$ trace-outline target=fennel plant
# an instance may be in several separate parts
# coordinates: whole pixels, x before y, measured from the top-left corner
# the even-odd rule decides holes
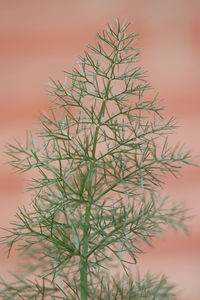
[[[176,127],[175,118],[167,119],[162,116],[162,108],[157,96],[152,97],[150,93],[151,88],[142,69],[138,64],[139,50],[135,46],[136,33],[129,33],[128,24],[121,24],[117,19],[115,25],[108,25],[107,29],[97,34],[96,46],[89,46],[79,60],[78,66],[70,72],[65,72],[66,77],[64,81],[51,81],[51,94],[53,98],[53,105],[47,114],[41,114],[41,130],[33,136],[28,134],[25,146],[18,142],[14,145],[8,145],[8,153],[12,158],[11,164],[20,172],[35,171],[29,189],[33,191],[32,208],[23,207],[18,210],[15,220],[1,241],[11,247],[16,244],[25,258],[20,270],[13,274],[15,280],[12,284],[1,279],[0,299],[79,299],[83,300],[112,299],[175,299],[173,284],[169,284],[164,276],[155,276],[148,274],[142,278],[133,278],[130,270],[134,269],[138,256],[142,251],[142,243],[152,245],[152,237],[162,232],[168,226],[185,229],[185,209],[180,205],[174,204],[159,192],[163,185],[165,176],[169,173],[175,176],[184,164],[191,164],[190,154],[177,145],[169,146],[168,137]]]

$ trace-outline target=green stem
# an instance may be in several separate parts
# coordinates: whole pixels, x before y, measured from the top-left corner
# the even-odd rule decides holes
[[[86,210],[85,221],[83,233],[83,239],[82,252],[80,262],[80,272],[81,290],[81,300],[87,300],[88,298],[88,283],[87,279],[88,271],[88,248],[89,230],[90,225],[89,221],[90,217],[91,203],[88,203]]]
[[[81,300],[87,300],[88,298],[88,257],[88,246],[90,231],[90,224],[91,206],[93,201],[92,190],[92,183],[94,170],[93,165],[91,162],[88,172],[87,177],[88,202],[86,203],[85,218],[83,232],[82,248],[80,260],[80,288]]]
[[[94,171],[94,167],[93,162],[90,166],[88,173],[87,187],[88,189],[88,201],[86,206],[85,215],[85,219],[83,231],[82,250],[80,260],[80,292],[81,300],[87,300],[88,298],[88,257],[89,259],[88,252],[88,246],[90,230],[90,222],[91,206],[93,201],[92,188],[93,177]],[[105,97],[101,106],[99,117],[94,136],[92,154],[94,161],[95,159],[96,150],[101,121],[101,120],[104,115],[110,87],[112,81],[112,77],[114,73],[115,63],[115,61],[117,54],[116,52],[111,66],[111,73],[105,92]]]

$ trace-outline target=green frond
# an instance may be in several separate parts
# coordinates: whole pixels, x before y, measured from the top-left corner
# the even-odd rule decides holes
[[[175,204],[158,192],[165,182],[165,178],[168,174],[176,177],[184,164],[192,164],[191,154],[178,144],[170,146],[168,136],[177,128],[175,118],[165,119],[162,114],[163,108],[157,95],[153,97],[148,93],[152,89],[146,77],[146,73],[138,63],[139,49],[135,47],[137,34],[128,32],[128,24],[123,24],[117,19],[115,24],[108,25],[107,29],[97,34],[96,44],[89,47],[79,59],[78,65],[70,72],[65,71],[66,80],[62,81],[52,80],[50,93],[53,98],[51,111],[40,116],[41,128],[34,137],[28,133],[25,145],[18,140],[15,145],[8,144],[7,152],[11,159],[10,163],[20,173],[34,170],[34,177],[30,181],[28,190],[33,192],[32,208],[20,208],[16,215],[16,219],[7,230],[7,235],[2,238],[2,243],[7,244],[10,250],[15,242],[21,252],[30,260],[30,265],[25,266],[26,277],[15,276],[16,282],[8,285],[2,278],[0,296],[4,299],[78,299],[84,300],[111,299],[121,300],[136,299],[174,299],[173,287],[167,283],[166,278],[147,275],[142,279],[131,279],[129,266],[136,264],[138,256],[142,251],[142,242],[152,247],[152,238],[163,231],[168,227],[186,229],[187,211],[180,205]],[[109,270],[119,264],[126,276],[118,280],[112,279]]]

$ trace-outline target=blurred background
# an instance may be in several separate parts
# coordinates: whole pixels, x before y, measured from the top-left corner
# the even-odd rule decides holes
[[[163,100],[164,97],[167,114],[175,116],[180,126],[172,139],[174,142],[183,141],[192,151],[193,155],[200,154],[200,4],[200,0],[153,0],[149,1],[141,0],[42,0],[22,0],[14,1],[0,0],[0,161],[0,226],[6,227],[12,221],[18,205],[30,202],[30,195],[25,193],[26,183],[26,176],[11,173],[11,168],[4,163],[8,158],[4,153],[6,143],[13,142],[15,138],[24,140],[25,129],[31,130],[36,128],[36,119],[39,113],[48,109],[49,97],[47,93],[49,78],[64,79],[63,70],[69,70],[76,64],[78,55],[82,54],[88,44],[93,44],[96,33],[117,17],[124,21],[131,21],[131,30],[139,33],[138,44],[141,50],[141,63],[148,72],[150,82]],[[187,237],[183,233],[170,231],[154,240],[155,248],[150,249],[145,248],[146,253],[139,258],[139,269],[143,272],[165,273],[172,282],[176,283],[179,294],[178,299],[190,300],[200,300],[200,221],[199,217],[200,207],[200,169],[193,167],[185,167],[179,180],[170,177],[167,181],[165,192],[178,201],[184,201],[186,206],[191,209],[190,214],[196,215],[190,223],[190,233]],[[0,262],[0,275],[7,276],[8,270],[12,269],[17,260],[17,255],[14,251],[8,261],[5,252],[1,249]]]

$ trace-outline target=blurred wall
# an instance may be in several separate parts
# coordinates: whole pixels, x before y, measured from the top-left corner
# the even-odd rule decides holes
[[[141,0],[57,0],[10,0],[0,0],[0,154],[2,162],[0,168],[0,226],[7,226],[12,219],[18,205],[29,200],[29,195],[24,193],[26,184],[23,180],[24,176],[11,173],[11,168],[3,162],[8,159],[4,153],[4,143],[11,142],[17,137],[23,139],[25,129],[34,129],[39,111],[47,110],[49,99],[47,92],[49,78],[60,79],[64,77],[62,70],[68,70],[76,63],[78,55],[82,53],[88,44],[94,42],[96,31],[103,29],[107,23],[118,17],[123,21],[130,21],[132,30],[141,34],[138,40],[141,51],[141,62],[145,69],[149,70],[149,79],[155,90],[165,101],[167,114],[176,116],[180,127],[172,140],[185,142],[195,155],[200,154],[200,138],[199,134],[200,124],[200,0],[153,0],[149,1]],[[180,292],[180,299],[200,299],[199,279],[200,275],[200,230],[199,226],[200,192],[199,185],[200,169],[187,166],[182,173],[184,175],[178,180],[169,177],[165,191],[178,201],[184,200],[187,207],[191,209],[191,214],[196,216],[190,223],[190,234],[188,238],[181,233],[170,232],[155,240],[155,249],[146,249],[147,254],[141,256],[139,262],[141,271],[162,272],[169,276],[170,280],[176,283]],[[7,270],[12,267],[16,258],[15,252],[8,261],[3,250],[0,259],[1,268],[0,274],[6,274]]]

